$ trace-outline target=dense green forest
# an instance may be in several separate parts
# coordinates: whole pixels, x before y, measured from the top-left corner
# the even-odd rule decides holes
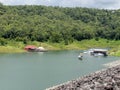
[[[74,40],[79,41],[87,39],[91,39],[95,38],[97,41],[100,38],[112,40],[120,40],[120,10],[105,10],[89,8],[78,8],[80,7],[73,8],[51,7],[53,6],[46,7],[48,6],[28,5],[21,6],[23,5],[17,6],[7,6],[0,4],[0,43],[1,45],[5,45],[7,43],[6,40],[22,41],[25,44],[29,41],[49,42],[56,43],[64,42],[65,46],[66,45],[73,42]]]

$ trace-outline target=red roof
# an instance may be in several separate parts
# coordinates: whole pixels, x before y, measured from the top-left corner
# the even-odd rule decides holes
[[[32,45],[27,45],[24,49],[26,50],[38,48],[36,46]]]

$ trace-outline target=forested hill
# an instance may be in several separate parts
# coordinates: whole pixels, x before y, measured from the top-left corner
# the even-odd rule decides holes
[[[65,44],[67,44],[74,41],[74,40],[78,40],[79,41],[84,39],[101,38],[119,40],[120,38],[120,10],[101,10],[97,9],[79,8],[66,8],[56,7],[36,6],[29,5],[21,6],[5,6],[1,4],[0,5],[0,40],[7,39],[12,39],[18,41],[25,41],[23,42],[30,41],[38,41],[42,42],[47,41],[60,43],[58,42],[65,42]]]

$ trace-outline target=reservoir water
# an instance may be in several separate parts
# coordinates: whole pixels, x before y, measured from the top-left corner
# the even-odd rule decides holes
[[[106,57],[94,57],[87,54],[84,54],[83,56],[83,60],[79,60],[78,57],[80,51],[75,51],[71,50],[73,51],[53,51],[41,53],[28,53],[10,54],[0,54],[0,90],[43,90],[50,87],[70,80],[75,79],[82,76],[101,69],[104,68],[103,64],[116,60],[119,60],[119,57],[114,57],[110,56]]]

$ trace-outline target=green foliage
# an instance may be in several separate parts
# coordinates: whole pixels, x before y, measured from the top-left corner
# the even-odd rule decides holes
[[[7,40],[3,39],[5,38],[0,38],[0,46],[3,46],[7,44]]]
[[[120,10],[101,10],[97,9],[79,8],[66,8],[54,7],[48,6],[50,7],[33,5],[15,6],[5,6],[0,3],[0,38],[5,39],[9,39],[17,41],[21,41],[25,44],[27,44],[28,41],[33,41],[46,42],[46,41],[54,43],[59,43],[64,42],[65,45],[67,45],[73,42],[74,40],[79,41],[87,39],[91,39],[95,38],[97,42],[98,40],[99,42],[99,38],[102,38],[110,40],[120,40],[120,20],[119,18],[120,14]],[[5,45],[4,40],[1,40],[1,45]]]

